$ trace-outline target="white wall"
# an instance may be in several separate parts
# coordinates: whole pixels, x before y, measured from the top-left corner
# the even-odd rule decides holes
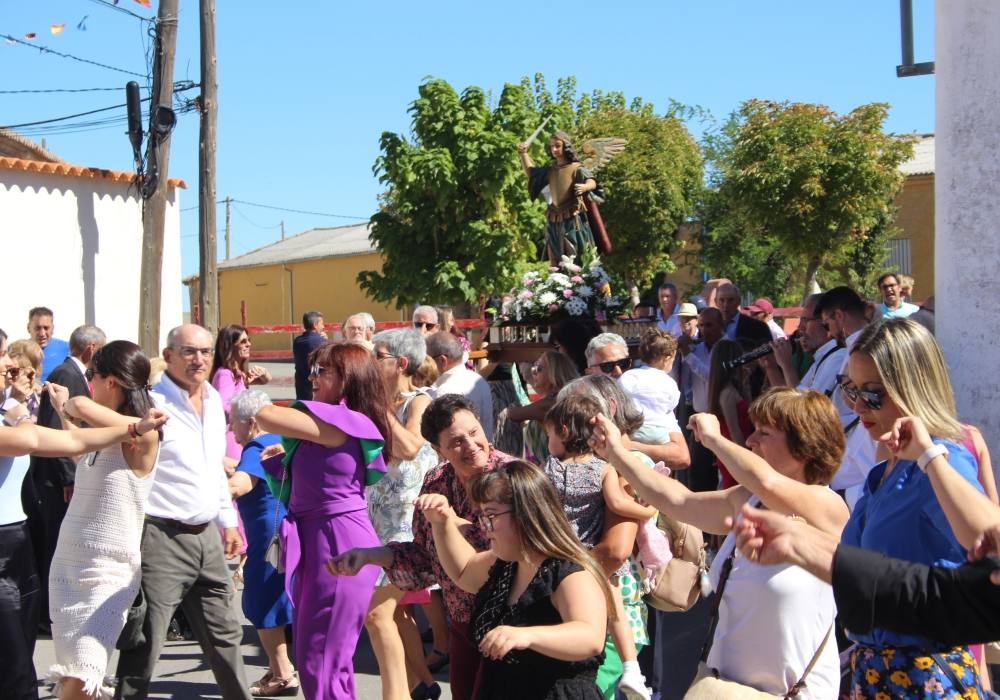
[[[0,168],[0,238],[3,242],[3,301],[0,305],[0,326],[11,339],[26,337],[27,311],[34,306],[48,306],[55,314],[56,337],[67,339],[74,328],[85,323],[100,326],[110,339],[136,340],[138,329],[139,287],[142,233],[141,202],[127,184],[105,179],[32,173]],[[181,279],[178,190],[173,188],[167,211],[163,259],[161,313],[161,348],[168,329],[181,323],[182,288]]]
[[[936,0],[936,80],[936,244],[936,330],[952,374],[960,418],[981,427],[990,446],[995,469],[1000,466],[1000,346],[997,341],[1000,318],[998,270],[1000,260],[1000,60],[1000,4],[995,0]]]

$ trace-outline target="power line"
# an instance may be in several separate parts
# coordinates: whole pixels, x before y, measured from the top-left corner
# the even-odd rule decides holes
[[[142,16],[123,7],[118,6],[116,3],[109,2],[106,0],[90,0],[95,3],[128,15],[143,21],[150,22],[155,21],[155,18]]]
[[[0,90],[0,94],[35,94],[58,93],[74,93],[99,92],[120,91],[125,88],[119,86],[117,87],[74,88],[72,89],[33,89],[11,90]],[[148,89],[145,86],[140,89]]]
[[[345,215],[301,210],[262,204],[235,199],[230,199],[231,202],[260,208],[287,212],[307,215],[346,219],[367,220],[371,217],[365,217]]]
[[[245,221],[251,225],[259,229],[270,230],[276,229],[280,227],[281,223],[270,226],[261,225],[247,216],[237,207],[232,207],[233,210]]]
[[[46,53],[65,58],[126,74],[146,79],[147,75],[119,68],[87,59],[82,58],[69,54],[59,52],[44,46],[31,43],[6,34],[0,34],[0,38],[3,38],[10,42],[36,49],[42,53]]]

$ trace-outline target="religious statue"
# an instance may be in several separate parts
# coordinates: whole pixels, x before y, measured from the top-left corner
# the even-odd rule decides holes
[[[585,245],[596,246],[601,253],[608,254],[612,249],[597,206],[604,201],[604,194],[594,176],[595,171],[624,150],[626,140],[617,138],[591,139],[584,143],[581,150],[586,158],[581,162],[567,133],[557,130],[549,140],[549,151],[554,161],[550,165],[535,167],[526,151],[545,125],[547,119],[529,139],[518,145],[518,153],[528,181],[529,193],[533,199],[545,194],[548,201],[545,237],[547,256],[551,266],[556,267],[564,254],[578,263]]]

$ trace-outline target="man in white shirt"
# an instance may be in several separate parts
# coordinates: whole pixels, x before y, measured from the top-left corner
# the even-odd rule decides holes
[[[224,699],[250,699],[240,647],[243,631],[232,604],[234,592],[225,559],[238,555],[242,543],[224,469],[226,419],[219,394],[207,381],[213,357],[213,336],[201,326],[186,324],[170,331],[163,354],[167,367],[160,382],[153,389],[154,400],[168,415],[148,503],[142,541],[142,588],[148,604],[144,644],[121,653],[118,665],[117,698],[145,698],[171,619],[177,608],[182,605],[213,671]],[[223,532],[224,545],[220,542],[219,527]]]
[[[876,444],[858,420],[852,404],[844,398],[843,392],[838,390],[832,398],[845,424],[847,431],[847,442],[841,467],[834,476],[831,486],[838,490],[845,490],[845,497],[851,510],[860,496],[864,482],[876,459]],[[833,336],[845,345],[843,362],[839,371],[840,383],[847,383],[849,353],[857,339],[869,324],[865,315],[865,303],[857,293],[849,287],[841,286],[829,290],[820,297],[816,307],[816,312]]]
[[[710,371],[710,361],[712,348],[724,337],[725,322],[721,311],[714,307],[708,307],[699,312],[698,325],[700,342],[696,342],[685,335],[678,339],[678,346],[683,356],[685,368],[690,370],[690,385],[693,411],[697,413],[710,411],[708,392],[708,382]],[[692,437],[688,443],[690,453],[691,467],[687,475],[689,488],[695,491],[712,491],[718,487],[718,471],[714,466],[715,455]]]
[[[464,352],[458,337],[447,331],[440,331],[427,336],[427,356],[431,356],[438,368],[440,375],[431,388],[435,398],[447,394],[459,394],[467,397],[475,406],[478,412],[478,417],[489,441],[492,442],[494,431],[494,418],[492,396],[488,382],[478,373],[467,368],[463,359]]]

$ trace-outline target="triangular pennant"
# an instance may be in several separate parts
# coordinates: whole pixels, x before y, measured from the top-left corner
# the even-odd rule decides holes
[[[38,35],[34,32],[28,32],[24,34],[26,40],[34,40],[37,36]]]
[[[86,25],[86,21],[90,15],[85,15],[76,25],[77,30],[83,31],[87,31]]]
[[[50,27],[50,31],[53,36],[59,35],[65,28],[65,24],[51,24]]]
[[[151,0],[134,0],[136,3],[146,8],[151,8]]]

